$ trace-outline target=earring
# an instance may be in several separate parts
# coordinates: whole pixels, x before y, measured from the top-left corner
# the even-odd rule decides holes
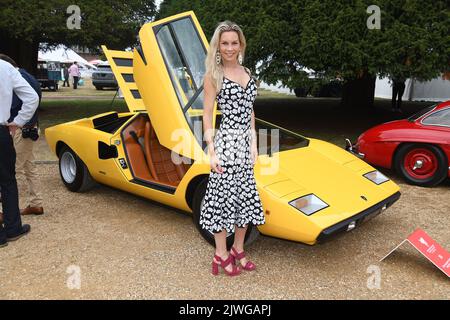
[[[239,52],[238,57],[238,61],[240,65],[241,63],[241,66],[243,62],[243,58],[241,52]]]
[[[221,61],[221,55],[219,51],[216,51],[216,64],[219,65],[220,65]]]

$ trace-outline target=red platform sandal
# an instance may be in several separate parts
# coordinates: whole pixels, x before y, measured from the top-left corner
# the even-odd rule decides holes
[[[241,272],[240,268],[236,266],[233,262],[234,262],[234,259],[230,254],[226,260],[223,260],[220,256],[216,255],[214,257],[216,261],[220,263],[216,263],[213,259],[212,266],[212,274],[214,275],[218,275],[219,273],[219,266],[221,266],[224,272],[229,276],[235,276],[240,274]],[[230,271],[226,270],[227,265],[232,265],[232,270]]]
[[[245,252],[243,251],[239,253],[237,251],[234,247],[231,247],[230,256],[231,256],[235,259],[233,260],[239,260],[239,261],[245,257]],[[244,265],[241,264],[242,268],[245,270],[249,271],[253,271],[256,269],[256,265],[252,262],[250,261],[246,261],[248,262]]]

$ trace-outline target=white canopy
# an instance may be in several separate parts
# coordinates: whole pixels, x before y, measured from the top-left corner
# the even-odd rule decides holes
[[[60,45],[53,50],[45,51],[39,51],[38,55],[38,59],[40,60],[55,61],[65,63],[72,63],[76,61],[80,64],[90,69],[96,69],[96,67],[83,58],[71,49],[63,45]]]

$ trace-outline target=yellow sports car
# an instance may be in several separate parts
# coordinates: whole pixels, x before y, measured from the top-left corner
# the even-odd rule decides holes
[[[113,112],[58,125],[47,129],[45,135],[49,146],[58,157],[61,178],[69,190],[79,192],[87,190],[95,181],[192,213],[194,222],[202,235],[209,243],[214,243],[213,235],[199,226],[199,215],[210,169],[202,132],[203,94],[202,81],[205,69],[204,64],[208,42],[193,12],[187,12],[144,25],[139,32],[140,45],[131,52],[109,50],[103,46],[104,52],[111,66],[130,111],[120,114]],[[371,166],[344,150],[327,142],[308,138],[256,118],[259,154],[255,168],[255,176],[267,223],[257,227],[249,226],[246,240],[248,244],[261,234],[313,245],[343,231],[350,231],[363,221],[380,213],[394,203],[400,196],[399,187]],[[215,106],[214,127],[218,127],[222,116]],[[233,233],[227,237],[230,245],[233,240]]]

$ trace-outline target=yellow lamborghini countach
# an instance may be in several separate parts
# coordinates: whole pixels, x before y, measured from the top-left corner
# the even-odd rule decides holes
[[[110,50],[103,46],[104,52],[111,66],[129,109],[126,113],[111,112],[50,127],[44,133],[52,151],[58,156],[60,175],[66,187],[75,192],[85,191],[96,182],[114,187],[182,210],[192,214],[195,225],[206,240],[213,244],[214,236],[199,226],[199,215],[210,170],[209,160],[202,137],[203,89],[204,62],[208,47],[208,42],[193,12],[185,12],[162,20],[145,24],[139,32],[140,45],[131,52]],[[312,245],[326,240],[339,233],[349,231],[388,208],[400,197],[399,187],[380,172],[347,151],[324,141],[308,138],[256,118],[259,154],[255,168],[255,176],[265,214],[266,224],[258,227],[248,226],[247,245],[260,234],[296,241]],[[220,110],[215,107],[214,125],[217,129],[221,119]],[[228,241],[232,243],[234,234],[229,234]]]

